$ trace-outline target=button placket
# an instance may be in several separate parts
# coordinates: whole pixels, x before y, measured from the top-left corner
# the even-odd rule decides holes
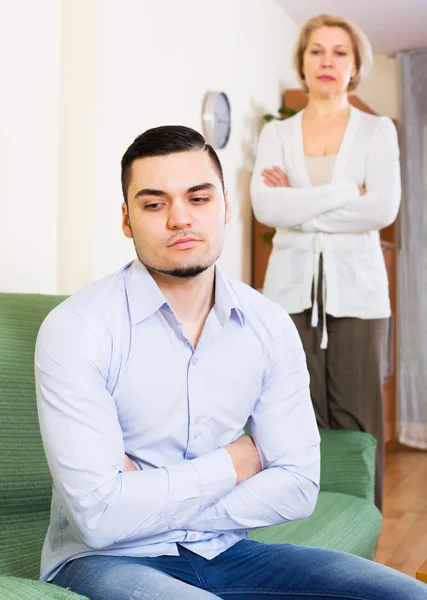
[[[203,424],[204,418],[203,413],[203,382],[200,373],[199,368],[195,369],[196,364],[199,367],[200,357],[199,358],[200,350],[199,346],[190,358],[188,372],[187,376],[189,412],[189,434],[187,452],[187,456],[196,457],[200,455],[200,450],[204,442],[204,435]],[[197,351],[198,357],[195,356]]]

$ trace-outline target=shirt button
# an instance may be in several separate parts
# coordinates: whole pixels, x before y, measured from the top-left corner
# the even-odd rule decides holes
[[[198,360],[197,362],[197,358],[193,358],[191,362],[193,366],[197,364]]]
[[[196,431],[194,435],[194,439],[199,439],[201,436],[202,435],[200,431]]]
[[[175,527],[176,523],[175,519],[173,519],[169,521],[168,526],[169,529],[173,529]]]
[[[195,534],[191,534],[189,538],[191,541],[194,541],[196,537],[196,536]]]
[[[200,423],[201,419],[201,417],[197,416],[194,421],[196,425],[197,424]]]
[[[186,339],[184,343],[185,347],[189,348],[190,346],[190,344]]]

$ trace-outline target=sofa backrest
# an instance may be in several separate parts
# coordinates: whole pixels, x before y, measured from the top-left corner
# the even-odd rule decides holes
[[[2,294],[0,296],[0,515],[49,509],[51,496],[51,479],[42,445],[37,415],[34,376],[34,348],[39,327],[48,312],[63,300],[65,296],[56,296],[25,294]]]

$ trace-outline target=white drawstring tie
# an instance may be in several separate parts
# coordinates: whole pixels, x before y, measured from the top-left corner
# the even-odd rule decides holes
[[[315,236],[314,243],[314,289],[311,322],[311,327],[317,327],[319,319],[318,300],[317,296],[318,290],[320,263],[320,259],[323,249],[323,242],[324,238],[323,233],[319,233]],[[326,281],[325,270],[323,267],[322,272],[322,334],[320,348],[322,349],[326,349],[328,344],[328,338],[326,320]]]

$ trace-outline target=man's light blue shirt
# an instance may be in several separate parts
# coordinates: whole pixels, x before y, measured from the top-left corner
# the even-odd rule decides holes
[[[248,535],[246,530],[306,517],[312,512],[318,495],[320,466],[319,437],[309,393],[309,379],[303,349],[294,325],[283,309],[241,282],[230,280],[215,266],[215,304],[208,317],[196,349],[188,340],[178,319],[146,268],[137,259],[116,273],[93,284],[67,299],[47,316],[39,332],[36,349],[36,387],[41,432],[53,480],[51,519],[42,554],[41,579],[50,579],[68,560],[92,554],[139,556],[178,555],[178,543],[209,560]],[[261,460],[262,472],[237,485],[233,462],[224,447],[242,435],[247,421]],[[125,453],[131,458],[139,471],[124,472]]]

